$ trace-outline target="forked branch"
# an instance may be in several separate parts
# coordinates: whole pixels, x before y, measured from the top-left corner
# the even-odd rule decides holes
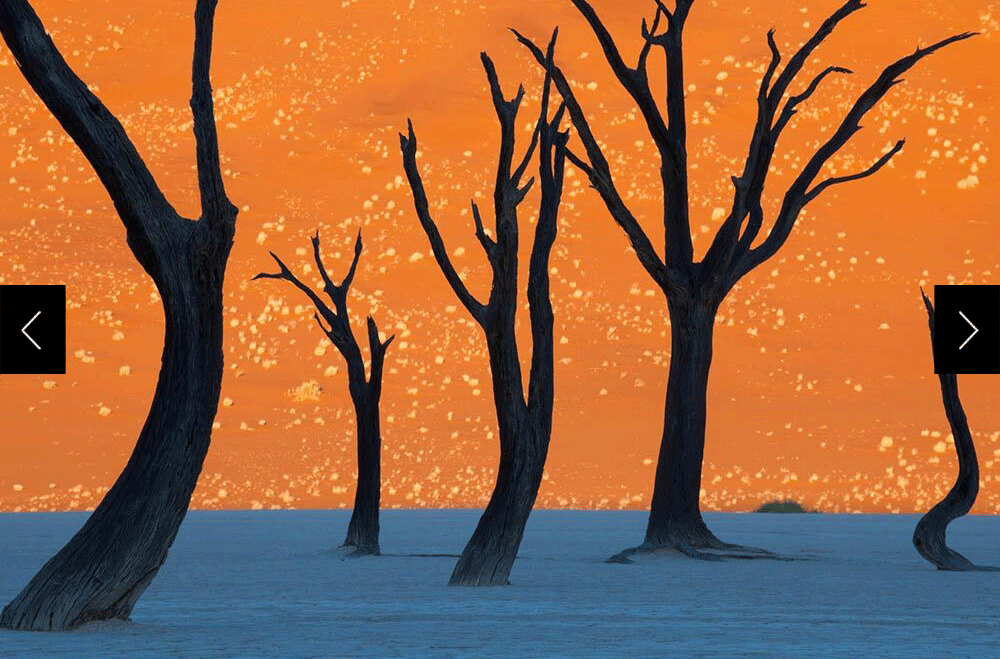
[[[664,286],[676,289],[679,285],[676,274],[668,271],[649,238],[625,203],[615,184],[608,162],[590,126],[587,118],[572,88],[560,67],[553,64],[551,69],[552,82],[562,97],[578,137],[583,144],[587,155],[586,162],[567,148],[566,156],[576,166],[586,173],[594,189],[600,194],[612,217],[626,234],[640,262],[654,280]],[[547,67],[546,55],[538,45],[517,31],[511,30],[517,39],[528,51],[543,70]]]
[[[781,208],[768,236],[761,245],[737,257],[741,259],[732,273],[735,281],[774,255],[786,241],[802,209],[821,192],[832,185],[864,178],[875,173],[885,166],[902,147],[902,141],[876,162],[872,167],[857,175],[832,179],[821,183],[813,190],[812,185],[824,167],[847,143],[861,128],[861,121],[873,108],[877,106],[891,89],[902,82],[900,76],[926,57],[949,45],[972,37],[975,33],[963,33],[949,37],[900,59],[886,67],[877,79],[859,97],[843,118],[834,134],[825,142],[809,160],[785,194]]]
[[[677,0],[673,13],[662,2],[658,1],[651,31],[643,20],[641,31],[645,42],[635,70],[626,65],[610,32],[587,0],[571,0],[596,36],[608,63],[621,85],[631,96],[643,117],[652,141],[657,147],[661,160],[661,175],[664,199],[664,261],[667,267],[685,268],[692,263],[693,245],[690,231],[688,189],[687,131],[683,58],[683,31],[693,0]],[[666,60],[666,113],[661,112],[649,83],[646,64],[651,46],[662,47]],[[655,33],[661,14],[667,17],[667,30],[661,34]]]
[[[556,140],[551,133],[558,130],[558,122],[564,114],[563,108],[557,112],[557,123],[553,125],[547,120],[549,89],[552,78],[547,76],[541,117],[536,123],[531,140],[523,156],[515,163],[517,116],[525,95],[524,86],[519,86],[515,95],[509,99],[505,97],[493,60],[484,52],[481,57],[495,112],[501,128],[500,145],[493,191],[495,238],[487,233],[479,206],[474,200],[471,205],[476,238],[487,255],[493,276],[490,300],[484,305],[470,292],[453,266],[436,224],[430,214],[428,200],[416,159],[416,140],[411,121],[408,125],[408,135],[399,135],[404,167],[413,193],[415,209],[430,243],[438,265],[461,302],[480,325],[485,327],[495,300],[500,299],[509,305],[515,296],[497,293],[516,286],[516,278],[510,279],[505,273],[516,272],[518,242],[517,209],[535,183],[534,177],[522,183],[527,168],[538,149],[544,147],[551,149]],[[551,195],[553,191],[542,189],[543,199]],[[554,49],[556,32],[549,48]],[[561,193],[561,164],[559,189]]]
[[[334,284],[325,267],[321,255],[319,234],[318,230],[311,239],[315,261],[324,285],[324,290],[333,302],[333,309],[309,286],[300,280],[275,253],[269,253],[280,269],[277,273],[258,273],[252,280],[275,279],[289,282],[309,298],[316,309],[315,317],[318,324],[345,359],[353,381],[365,383],[364,365],[359,345],[353,334],[346,302],[350,286],[353,281],[363,246],[360,229],[355,244],[352,261],[347,274],[340,285]],[[381,343],[375,322],[370,316],[367,320],[371,358],[371,374],[367,379],[368,385],[377,382],[380,388],[382,363],[386,350],[394,337],[390,337],[387,341]]]

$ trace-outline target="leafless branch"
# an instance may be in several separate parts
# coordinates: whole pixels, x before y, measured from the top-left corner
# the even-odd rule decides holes
[[[569,83],[561,69],[553,64],[551,68],[552,81],[565,103],[577,135],[583,144],[587,153],[589,165],[567,149],[567,158],[588,175],[591,183],[601,196],[612,217],[625,232],[642,265],[654,280],[665,287],[672,279],[648,237],[624,202],[614,183],[609,164]],[[546,55],[534,42],[517,31],[511,30],[517,39],[529,52],[541,67],[546,68]]]
[[[404,167],[414,199],[415,208],[420,222],[429,240],[436,262],[462,304],[479,324],[485,322],[485,306],[472,295],[453,266],[439,231],[430,214],[426,193],[416,160],[417,142],[414,132],[412,121],[408,121],[408,135],[399,134]]]
[[[817,197],[825,190],[831,186],[862,179],[870,176],[876,173],[890,161],[905,145],[905,140],[900,140],[895,144],[891,150],[886,153],[871,166],[862,172],[853,175],[829,178],[816,185],[815,187],[804,195],[805,202],[808,203],[812,201]]]
[[[212,225],[217,226],[233,222],[238,211],[230,201],[226,193],[221,170],[217,129],[215,119],[210,72],[215,9],[218,0],[198,0],[195,13],[196,32],[192,72],[192,94],[190,105],[193,114],[196,143],[198,177],[201,200],[202,217]]]

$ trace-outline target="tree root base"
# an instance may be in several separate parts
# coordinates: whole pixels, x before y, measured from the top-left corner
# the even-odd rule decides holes
[[[372,556],[380,556],[381,554],[379,547],[361,547],[351,544],[344,544],[337,547],[336,552],[343,558],[358,558]]]
[[[642,555],[666,555],[670,554],[705,561],[722,561],[728,559],[790,561],[794,558],[779,555],[763,549],[719,542],[717,541],[696,547],[685,542],[646,543],[642,545],[624,550],[607,559],[605,563],[618,564],[631,564],[635,562],[634,557]]]

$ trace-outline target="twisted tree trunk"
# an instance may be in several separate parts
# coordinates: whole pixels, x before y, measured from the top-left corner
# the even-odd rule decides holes
[[[223,368],[223,278],[234,235],[237,210],[226,196],[221,176],[209,73],[215,0],[197,0],[192,100],[202,214],[198,222],[182,219],[164,197],[118,121],[66,64],[29,4],[23,0],[4,0],[0,5],[0,30],[27,81],[85,154],[108,191],[127,230],[127,243],[162,295],[166,331],[161,368],[150,411],[126,468],[79,532],[40,571],[2,612],[0,626],[25,630],[63,630],[94,620],[128,618],[135,604],[164,561],[187,510],[207,452],[220,393]]]
[[[79,532],[53,557],[3,611],[0,626],[26,630],[55,630],[71,628],[90,621],[129,617],[134,606],[163,563],[186,512],[208,450],[221,387],[223,368],[222,280],[228,245],[221,245],[197,229],[187,241],[193,252],[177,255],[176,270],[155,279],[163,301],[166,327],[161,369],[149,414],[126,468]]]
[[[954,571],[992,571],[996,569],[977,566],[960,554],[946,546],[946,531],[950,522],[967,514],[974,505],[979,489],[979,467],[973,438],[959,396],[956,374],[939,374],[940,385],[945,412],[953,435],[959,468],[956,482],[944,498],[920,519],[915,529],[912,540],[917,551],[929,562],[941,570]],[[933,345],[935,316],[932,302],[921,292],[927,310],[931,339]]]

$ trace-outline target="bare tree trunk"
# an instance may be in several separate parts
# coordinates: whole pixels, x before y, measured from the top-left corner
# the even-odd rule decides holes
[[[979,489],[979,467],[974,442],[959,396],[957,374],[939,374],[941,393],[946,414],[954,439],[959,468],[956,482],[944,498],[919,520],[913,535],[913,543],[917,551],[929,562],[941,570],[956,571],[971,571],[996,570],[992,568],[976,566],[963,556],[946,545],[947,526],[954,520],[967,514],[974,505]],[[921,293],[927,310],[932,344],[934,335],[934,309],[930,300]]]
[[[650,511],[644,543],[638,547],[626,550],[612,557],[610,562],[628,562],[633,554],[666,549],[679,551],[685,555],[709,560],[721,556],[773,556],[765,551],[722,542],[707,526],[700,511],[701,480],[706,436],[707,410],[707,394],[713,350],[714,323],[718,305],[708,294],[699,292],[689,296],[675,296],[667,298],[671,324],[671,352],[665,404],[663,437],[660,446]]]
[[[506,585],[541,483],[549,442],[549,431],[535,426],[522,396],[520,381],[520,366],[512,327],[500,338],[488,341],[500,439],[500,457],[495,486],[488,504],[475,530],[453,571],[449,586],[479,586]]]
[[[358,478],[353,510],[343,547],[354,548],[358,554],[376,555],[380,553],[379,536],[381,440],[379,426],[379,409],[377,403],[373,405],[368,399],[367,392],[360,392],[354,403],[358,430],[357,453]]]
[[[541,109],[530,147],[515,169],[516,116],[524,96],[523,86],[511,101],[504,97],[493,62],[484,52],[481,56],[501,130],[501,141],[494,195],[496,239],[486,233],[477,204],[471,203],[477,236],[494,274],[488,304],[481,303],[468,289],[452,264],[431,212],[417,163],[417,143],[411,122],[407,135],[399,135],[404,166],[413,195],[418,218],[431,244],[436,261],[460,301],[485,332],[501,448],[496,484],[489,502],[450,579],[450,586],[506,585],[540,486],[551,434],[554,393],[553,313],[550,299],[549,258],[558,230],[558,213],[562,193],[568,133],[558,131],[566,106],[560,105],[550,122],[548,116],[552,71],[547,70],[542,93]],[[518,208],[535,181],[520,184],[537,146],[541,197],[530,260],[527,293],[531,326],[532,348],[527,399],[524,390],[515,329],[518,300]],[[546,60],[551,68],[556,36],[554,32]]]
[[[314,291],[295,276],[280,258],[272,252],[271,255],[281,270],[276,274],[260,273],[252,279],[278,279],[288,281],[309,297],[316,309],[315,317],[321,329],[338,349],[347,364],[349,390],[355,410],[357,434],[357,462],[358,478],[353,512],[342,549],[352,549],[354,555],[380,555],[379,534],[381,438],[380,431],[380,402],[385,354],[394,337],[382,342],[375,321],[368,316],[367,327],[371,360],[370,373],[366,374],[365,364],[360,347],[353,333],[347,306],[347,295],[354,278],[363,248],[362,236],[359,230],[354,249],[354,257],[344,280],[338,285],[331,280],[322,260],[318,230],[312,238],[314,259],[324,284],[324,291],[333,303],[332,308]]]
[[[229,246],[216,246],[222,253],[194,255],[201,263],[184,262],[178,269],[185,274],[174,273],[156,283],[163,298],[166,327],[162,365],[150,412],[132,455],[121,475],[80,531],[42,569],[3,611],[0,626],[28,630],[54,630],[71,628],[95,619],[128,618],[135,604],[162,564],[184,517],[207,452],[219,398],[223,368],[222,337],[222,267]],[[187,273],[194,273],[202,281],[195,285]]]
[[[649,519],[644,543],[651,547],[677,546],[687,548],[720,548],[721,544],[709,530],[702,519],[699,502],[706,427],[706,401],[712,350],[715,308],[700,301],[672,299],[667,300],[671,323],[671,354],[665,404],[663,435],[658,459]]]
[[[208,449],[221,387],[223,368],[223,278],[234,235],[237,211],[225,194],[220,168],[209,73],[215,0],[198,0],[195,15],[196,30],[191,107],[193,114],[202,215],[198,222],[181,218],[163,195],[118,121],[66,64],[29,4],[23,0],[6,0],[0,4],[0,30],[27,81],[88,158],[108,192],[126,228],[129,247],[154,282],[163,300],[165,332],[161,369],[151,407],[127,466],[80,531],[52,558],[2,612],[0,626],[24,630],[59,630],[75,627],[88,621],[127,617],[163,563],[185,515]]]

